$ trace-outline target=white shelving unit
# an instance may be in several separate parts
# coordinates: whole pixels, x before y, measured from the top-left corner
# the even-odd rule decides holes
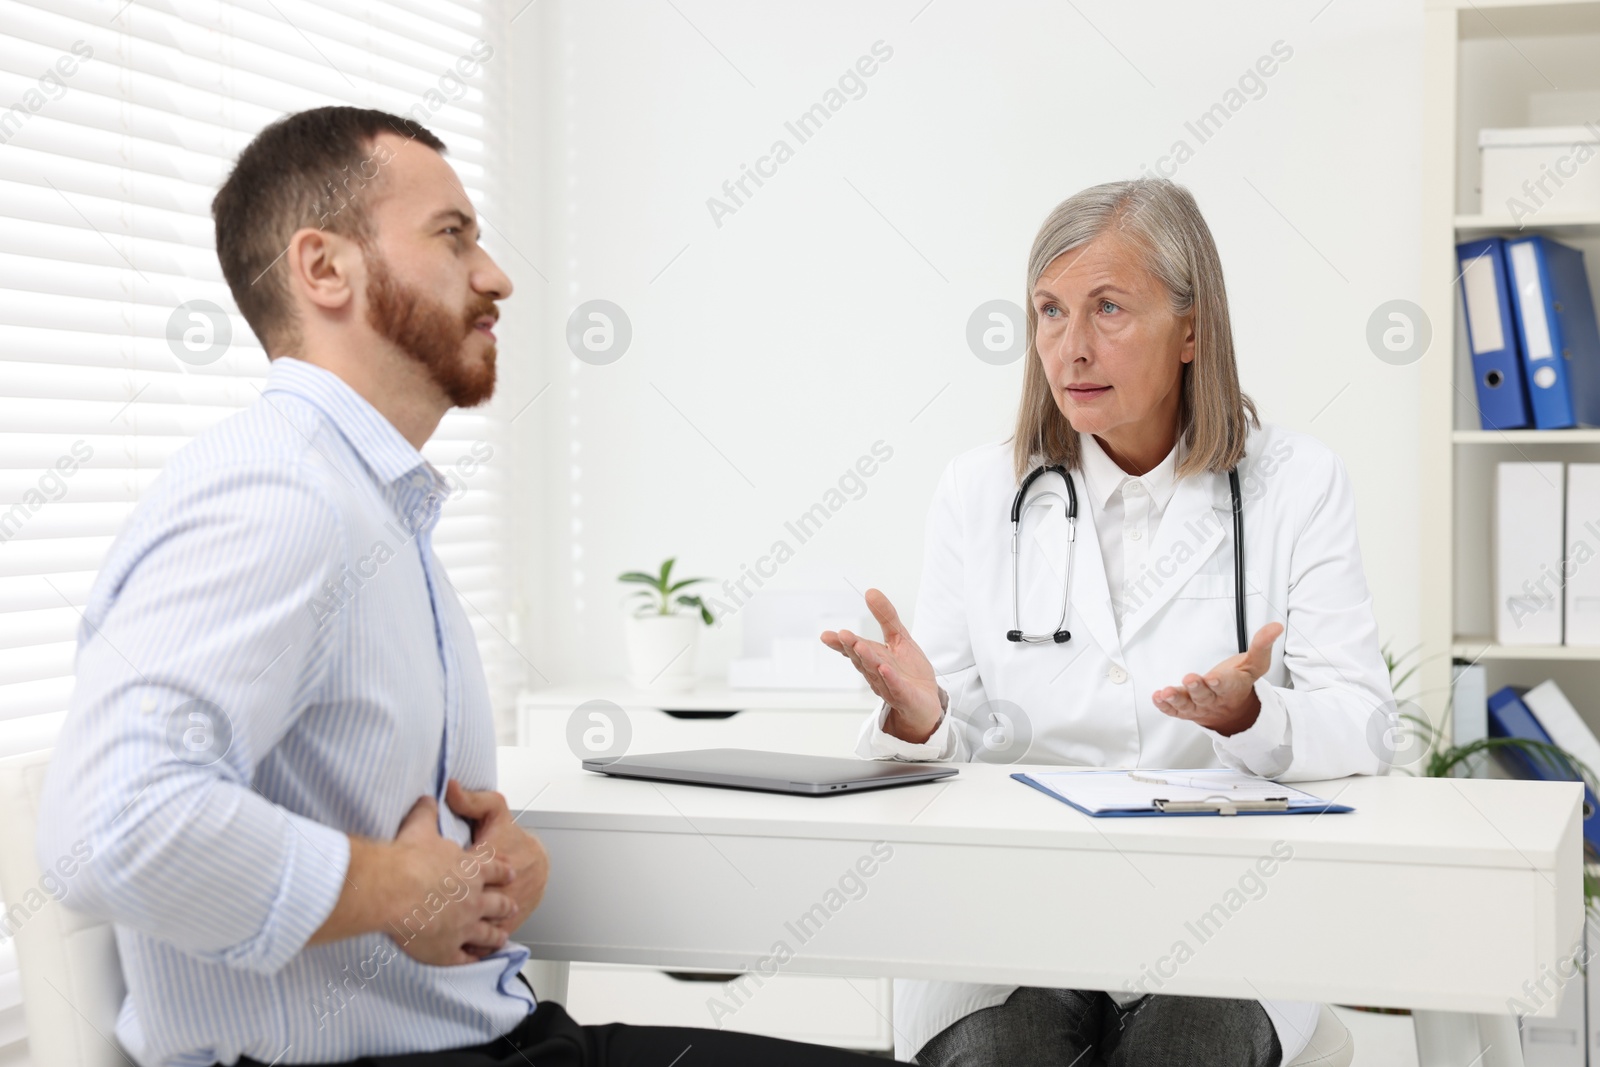
[[[1447,712],[1452,657],[1485,663],[1491,692],[1507,684],[1529,685],[1554,677],[1589,723],[1600,732],[1600,647],[1513,647],[1494,644],[1492,606],[1494,473],[1497,462],[1513,460],[1600,461],[1600,429],[1483,431],[1478,418],[1468,348],[1457,286],[1456,243],[1492,234],[1542,233],[1585,250],[1592,288],[1600,278],[1600,216],[1537,210],[1519,226],[1506,204],[1483,204],[1479,189],[1478,130],[1487,127],[1579,125],[1600,115],[1600,2],[1476,2],[1472,0],[1427,0],[1424,32],[1422,305],[1434,325],[1434,342],[1421,363],[1421,634],[1424,660],[1419,671],[1424,710],[1437,723]],[[1584,166],[1600,167],[1599,157]]]

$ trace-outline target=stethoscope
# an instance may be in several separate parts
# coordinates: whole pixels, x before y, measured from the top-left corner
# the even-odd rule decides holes
[[[1065,628],[1069,605],[1078,508],[1077,495],[1073,480],[1064,466],[1055,464],[1037,467],[1024,478],[1011,506],[1010,518],[1013,529],[1011,541],[1011,557],[1013,585],[1013,628],[1006,633],[1006,640],[1016,643],[1065,643],[1071,639],[1071,633]],[[1060,617],[1054,632],[1038,635],[1023,633],[1020,623],[1019,548],[1022,511],[1028,490],[1037,479],[1050,472],[1059,475],[1067,487],[1068,551]],[[1236,468],[1227,472],[1232,502],[1236,631],[1239,652],[1244,653],[1248,648],[1244,603],[1244,567],[1242,502]],[[1061,500],[1059,494],[1046,492],[1027,503],[1031,508],[1048,499]]]

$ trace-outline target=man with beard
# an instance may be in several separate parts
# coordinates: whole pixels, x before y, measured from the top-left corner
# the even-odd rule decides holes
[[[83,612],[73,696],[46,781],[39,839],[47,867],[64,841],[89,849],[64,898],[68,906],[115,923],[127,991],[115,1033],[140,1067],[343,1063],[442,1067],[867,1063],[854,1053],[720,1031],[578,1024],[519,979],[528,950],[507,939],[540,902],[548,866],[541,844],[517,826],[495,784],[494,723],[471,627],[430,542],[448,486],[420,451],[450,407],[480,405],[494,392],[497,307],[512,284],[479,244],[477,217],[436,136],[415,122],[377,111],[332,106],[291,115],[269,126],[245,149],[213,203],[218,259],[236,302],[272,360],[260,401],[201,435],[171,459],[112,546]]]

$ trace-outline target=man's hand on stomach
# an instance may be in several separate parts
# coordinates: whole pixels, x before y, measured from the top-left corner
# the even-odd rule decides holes
[[[511,889],[519,882],[513,865],[480,843],[467,850],[438,834],[438,808],[432,797],[423,797],[410,809],[392,843],[350,836],[350,865],[339,901],[308,944],[327,943],[374,932],[386,933],[411,957],[425,964],[445,966],[471,963],[503,947],[521,908]]]
[[[453,778],[447,785],[446,802],[455,814],[472,822],[474,827],[473,838],[475,853],[507,862],[515,877],[508,883],[489,883],[490,887],[509,895],[516,903],[516,911],[493,924],[508,937],[530,916],[542,898],[548,878],[548,856],[540,841],[517,825],[503,795],[493,790],[474,791],[465,789]],[[484,956],[499,947],[484,950]]]

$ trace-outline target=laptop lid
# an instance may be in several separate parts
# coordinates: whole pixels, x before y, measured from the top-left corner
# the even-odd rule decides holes
[[[936,780],[958,774],[958,768],[945,764],[856,759],[756,750],[725,748],[591,758],[583,760],[584,769],[617,776],[807,795],[880,788]]]

